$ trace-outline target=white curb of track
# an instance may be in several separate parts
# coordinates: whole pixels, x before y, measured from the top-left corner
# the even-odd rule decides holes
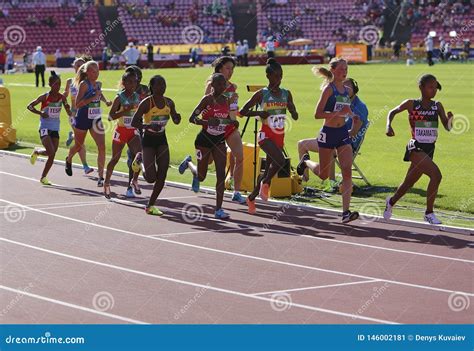
[[[385,223],[407,227],[457,234],[460,234],[474,236],[474,230],[469,228],[444,225],[438,226],[406,219],[393,219],[386,221],[383,217],[365,214],[363,214],[366,219],[376,222]],[[305,204],[291,203],[287,201],[275,200],[268,200],[266,203],[283,206],[287,206],[293,208],[300,208],[321,214],[328,214],[338,216],[340,215],[340,210],[334,210]],[[181,189],[191,190],[191,186],[187,184],[170,181],[165,181],[166,185]],[[31,156],[15,152],[4,150],[0,150],[0,153],[22,158],[28,158]],[[215,190],[207,187],[200,187],[200,193],[215,194]],[[120,171],[114,171],[113,174],[124,178],[128,178],[128,174]],[[56,160],[53,163],[64,165],[66,161]],[[82,169],[82,165],[73,163],[73,168]],[[227,197],[231,197],[231,193],[226,191],[225,196]],[[140,179],[144,181],[144,177],[140,176]],[[38,158],[38,160],[45,161],[41,158]]]

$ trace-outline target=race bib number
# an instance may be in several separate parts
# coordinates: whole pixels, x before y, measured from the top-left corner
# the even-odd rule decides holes
[[[269,126],[271,129],[284,129],[285,125],[286,115],[282,114],[277,114],[279,115],[272,115],[267,118]]]
[[[345,96],[340,95],[336,96],[336,102],[334,108],[334,112],[340,111],[346,106],[350,107],[350,99],[346,96]]]
[[[258,141],[260,142],[266,139],[266,137],[265,132],[261,131],[258,134]]]
[[[114,131],[113,140],[116,141],[120,141],[120,133],[116,130]]]
[[[322,132],[320,132],[319,137],[318,135],[317,141],[321,143],[326,143],[326,133]]]
[[[415,138],[418,142],[423,143],[435,143],[437,139],[438,135],[438,121],[416,121],[415,126]]]
[[[40,137],[43,137],[48,135],[48,129],[40,129]]]
[[[230,124],[231,122],[231,120],[226,118],[219,118],[219,125],[215,126],[208,126],[207,131],[210,134],[216,136],[223,134],[225,132],[226,126]]]
[[[48,107],[47,107],[45,111],[48,115],[48,118],[52,118],[59,119],[60,117],[61,107],[61,103],[56,104],[50,103]]]
[[[100,107],[100,103],[98,102],[94,102],[96,103],[90,103],[88,109],[88,118],[91,119],[96,119],[101,117],[102,113],[102,111]]]
[[[414,139],[412,139],[408,142],[407,149],[410,151],[416,150],[417,148],[416,144],[416,140]]]
[[[166,115],[167,116],[153,116],[151,120],[151,125],[161,126],[160,132],[164,131],[168,122],[170,118],[170,117]]]
[[[131,128],[131,124],[133,119],[133,117],[129,116],[124,116],[123,119],[123,123],[125,127],[130,128]]]
[[[196,159],[199,161],[203,160],[202,159],[202,151],[200,149],[196,149]]]

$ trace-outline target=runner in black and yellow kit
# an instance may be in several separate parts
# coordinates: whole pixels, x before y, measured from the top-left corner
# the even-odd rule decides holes
[[[142,152],[138,152],[132,164],[133,171],[138,172],[141,166],[144,178],[149,183],[154,183],[154,187],[148,203],[145,209],[147,214],[160,216],[163,214],[158,208],[154,206],[156,201],[164,186],[170,161],[169,149],[165,129],[170,117],[176,125],[180,123],[181,117],[176,111],[174,102],[169,98],[164,96],[166,89],[166,81],[162,76],[158,75],[152,77],[149,84],[149,88],[151,95],[143,100],[140,104],[137,111],[133,117],[132,123],[132,127],[136,128],[142,132]]]
[[[438,121],[440,118],[445,130],[450,131],[453,120],[453,115],[450,111],[447,115],[441,102],[431,100],[436,96],[437,90],[441,90],[441,85],[433,75],[429,74],[425,74],[419,80],[419,86],[421,93],[421,99],[411,100],[406,100],[397,107],[390,111],[387,117],[387,128],[386,135],[392,138],[395,134],[391,124],[395,115],[406,110],[408,111],[412,137],[407,144],[404,160],[411,163],[404,181],[398,188],[394,195],[386,199],[386,208],[384,214],[384,219],[390,219],[392,214],[392,208],[400,198],[404,196],[409,189],[418,181],[423,174],[426,174],[430,179],[427,191],[427,205],[424,217],[425,221],[431,224],[441,224],[441,222],[435,215],[433,211],[436,196],[442,176],[440,170],[433,160],[435,145],[438,135]]]

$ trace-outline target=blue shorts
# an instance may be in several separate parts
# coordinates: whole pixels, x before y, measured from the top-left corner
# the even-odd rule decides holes
[[[340,147],[344,145],[352,144],[352,140],[349,136],[347,126],[343,126],[338,128],[328,127],[324,125],[320,132],[317,139],[319,148],[335,149]]]
[[[74,119],[74,123],[73,126],[78,129],[81,130],[89,130],[93,128],[93,127],[97,130],[103,130],[103,127],[101,118],[89,119],[87,113],[87,109],[79,109]]]

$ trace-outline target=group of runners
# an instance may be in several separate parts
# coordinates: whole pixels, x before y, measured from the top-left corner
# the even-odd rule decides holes
[[[166,80],[159,74],[150,79],[148,86],[141,84],[142,72],[137,66],[127,67],[122,77],[119,90],[113,101],[107,100],[101,88],[98,64],[85,56],[74,60],[75,78],[67,80],[65,90],[61,93],[61,79],[54,71],[49,78],[49,92],[41,95],[27,106],[30,111],[40,116],[39,135],[44,148],[34,150],[30,158],[33,165],[39,155],[48,157],[40,179],[43,185],[51,185],[47,175],[53,163],[59,143],[60,114],[63,107],[70,118],[71,130],[66,144],[71,147],[64,163],[67,176],[73,175],[72,161],[78,152],[86,175],[94,171],[88,164],[84,143],[88,130],[97,146],[98,186],[103,188],[104,197],[112,198],[111,179],[114,168],[120,159],[124,146],[128,145],[129,180],[125,196],[132,197],[142,192],[137,180],[141,172],[148,183],[153,184],[153,189],[145,210],[149,215],[163,215],[162,211],[155,204],[164,186],[170,161],[170,154],[166,133],[169,121],[177,125],[183,122],[174,101],[166,96]],[[196,159],[188,155],[178,167],[179,173],[192,172],[192,191],[199,192],[199,183],[205,180],[209,165],[214,161],[216,172],[216,195],[215,218],[227,219],[231,216],[222,208],[226,182],[227,148],[231,151],[229,184],[234,190],[231,201],[246,205],[250,214],[257,213],[256,199],[268,200],[272,178],[285,166],[284,142],[287,113],[296,121],[299,116],[290,91],[282,87],[283,67],[273,58],[268,59],[265,71],[268,82],[267,86],[256,91],[239,111],[237,87],[231,80],[236,63],[232,57],[222,56],[213,63],[214,72],[206,82],[203,96],[189,117],[189,122],[200,127],[194,142]],[[339,189],[342,194],[342,222],[346,223],[358,219],[359,213],[350,210],[353,156],[358,149],[368,125],[368,108],[357,96],[359,89],[356,81],[348,77],[348,63],[342,58],[333,58],[327,67],[313,68],[313,73],[323,78],[322,91],[315,109],[314,118],[324,120],[322,128],[315,138],[300,140],[298,146],[300,159],[296,171],[306,182],[310,171],[323,180],[335,181],[335,158],[340,163],[342,182]],[[393,196],[387,197],[384,218],[389,219],[394,205],[425,173],[430,179],[427,194],[427,204],[424,219],[431,224],[441,224],[433,208],[442,173],[433,161],[439,119],[447,131],[452,124],[453,113],[446,114],[442,104],[434,99],[441,86],[433,75],[427,74],[419,79],[420,98],[405,101],[388,113],[386,136],[393,137],[394,133],[391,123],[396,114],[407,111],[412,135],[407,145],[404,160],[411,163],[405,179]],[[265,170],[258,176],[255,189],[245,198],[241,193],[243,173],[243,148],[238,117],[253,117],[262,121],[257,142],[266,155]],[[105,138],[101,104],[111,107],[107,119],[116,121],[112,144],[112,156],[106,166]],[[312,161],[308,152],[318,152],[319,162]]]

